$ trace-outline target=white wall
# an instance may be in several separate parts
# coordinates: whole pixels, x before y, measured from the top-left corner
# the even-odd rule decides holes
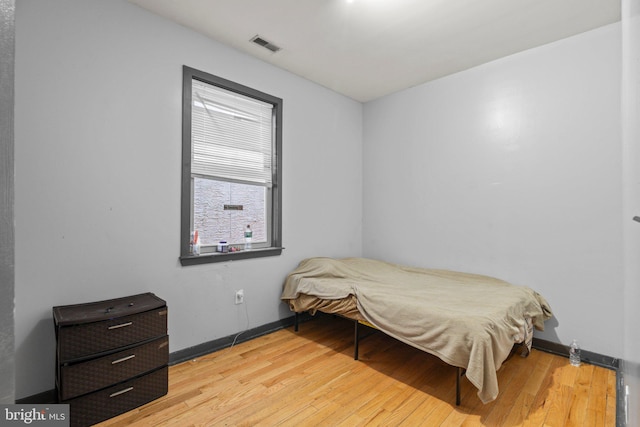
[[[21,0],[16,6],[16,103],[15,107],[16,225],[15,333],[16,345],[16,399],[54,388],[54,334],[51,306],[107,299],[149,291],[167,300],[169,308],[170,351],[173,352],[275,321],[291,314],[278,302],[283,278],[303,258],[316,255],[344,256],[361,255],[362,135],[362,105],[356,102],[245,55],[149,13],[122,0]],[[283,184],[283,256],[189,267],[179,265],[181,134],[181,83],[183,64],[256,88],[284,99]],[[244,288],[246,304],[234,306],[235,289]]]
[[[490,275],[533,288],[547,298],[557,315],[537,337],[566,344],[576,337],[585,349],[614,357],[622,357],[623,299],[622,263],[620,105],[620,26],[616,24],[518,54],[364,104],[364,180],[363,255],[419,266],[454,269]]]

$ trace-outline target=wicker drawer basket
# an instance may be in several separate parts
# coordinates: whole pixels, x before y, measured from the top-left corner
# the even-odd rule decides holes
[[[74,427],[89,426],[113,417],[138,407],[159,398],[167,393],[168,375],[168,368],[164,367],[145,375],[103,390],[76,398],[65,402],[70,404],[70,425]]]
[[[136,346],[127,350],[79,363],[62,365],[60,379],[61,379],[60,390],[61,399],[66,400],[143,374],[168,364],[168,353],[166,348],[169,344],[167,336]]]
[[[53,312],[56,337],[56,384],[59,403],[69,403],[71,412],[71,426],[87,426],[120,414],[157,398],[167,393],[168,383],[168,355],[169,339],[167,335],[167,323],[168,311],[165,301],[150,293],[89,303],[54,307]]]
[[[167,330],[167,307],[150,311],[98,322],[61,327],[58,339],[58,356],[59,360],[67,362],[79,360],[118,348],[127,346],[165,335]]]

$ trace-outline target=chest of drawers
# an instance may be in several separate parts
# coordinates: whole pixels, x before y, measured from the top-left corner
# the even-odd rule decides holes
[[[70,404],[71,426],[88,426],[128,411],[165,395],[168,388],[168,342],[167,327],[168,309],[165,301],[150,293],[146,293],[122,298],[88,303],[53,307],[53,312],[56,340],[56,386],[59,403]]]

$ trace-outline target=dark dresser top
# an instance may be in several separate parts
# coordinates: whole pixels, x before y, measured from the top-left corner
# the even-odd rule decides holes
[[[79,304],[60,306],[53,307],[53,313],[54,321],[57,326],[61,326],[96,322],[139,313],[163,307],[166,305],[166,302],[152,293],[144,293],[126,297],[101,301]]]

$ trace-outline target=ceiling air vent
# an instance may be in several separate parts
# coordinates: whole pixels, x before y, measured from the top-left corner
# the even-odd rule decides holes
[[[279,51],[281,48],[274,44],[266,40],[258,35],[255,35],[250,41],[269,50],[274,53]]]

